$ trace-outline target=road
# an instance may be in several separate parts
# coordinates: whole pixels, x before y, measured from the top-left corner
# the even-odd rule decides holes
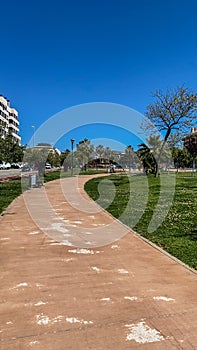
[[[11,169],[7,170],[0,170],[0,178],[3,178],[11,176],[20,175],[21,173],[21,169]]]

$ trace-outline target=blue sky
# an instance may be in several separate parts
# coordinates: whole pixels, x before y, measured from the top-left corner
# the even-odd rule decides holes
[[[39,1],[9,0],[1,3],[1,48],[0,61],[1,65],[0,86],[0,93],[10,99],[13,106],[17,108],[20,114],[22,144],[27,143],[33,134],[32,124],[37,128],[51,116],[66,108],[80,104],[92,102],[110,102],[128,106],[144,114],[147,106],[151,101],[151,92],[157,89],[165,89],[184,84],[197,91],[197,28],[196,24],[197,2],[193,0],[182,1],[174,0],[74,0]],[[99,128],[92,128],[86,131],[83,127],[75,133],[70,132],[65,139],[62,148],[70,147],[70,137],[75,137],[77,142],[85,137],[96,138],[104,137],[105,133]],[[125,145],[133,142],[129,135],[125,135]]]

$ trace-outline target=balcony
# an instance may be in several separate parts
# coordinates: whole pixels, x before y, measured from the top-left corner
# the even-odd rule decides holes
[[[9,120],[11,120],[18,125],[19,125],[18,117],[10,114],[9,116]]]

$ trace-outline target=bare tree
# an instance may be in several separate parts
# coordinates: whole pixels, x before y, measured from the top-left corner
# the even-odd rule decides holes
[[[154,125],[157,131],[164,133],[164,138],[157,158],[156,175],[157,177],[159,168],[158,167],[161,157],[164,148],[170,136],[174,133],[178,134],[180,138],[192,127],[197,119],[195,114],[197,109],[197,94],[192,93],[188,88],[178,86],[176,89],[171,90],[167,90],[165,93],[159,90],[153,93],[153,98],[156,100],[147,107],[146,116],[152,125]]]

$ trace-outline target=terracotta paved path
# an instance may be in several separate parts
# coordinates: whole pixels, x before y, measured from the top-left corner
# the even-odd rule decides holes
[[[197,349],[197,281],[196,274],[145,242],[119,223],[113,221],[112,217],[102,211],[98,212],[98,208],[90,199],[88,204],[82,186],[89,177],[80,177],[77,189],[72,179],[62,180],[62,188],[58,180],[45,185],[48,201],[47,205],[44,188],[27,191],[25,199],[32,216],[38,220],[36,225],[28,212],[22,196],[14,201],[0,221],[0,296],[1,300],[0,311],[0,350],[14,350],[35,349],[41,350],[92,349],[96,350],[123,349],[173,349]],[[113,242],[117,234],[125,235],[120,241]],[[70,246],[60,244],[62,238]],[[101,247],[104,240],[110,244]],[[75,244],[80,248],[75,248],[71,244]],[[79,198],[79,192],[84,196]]]

